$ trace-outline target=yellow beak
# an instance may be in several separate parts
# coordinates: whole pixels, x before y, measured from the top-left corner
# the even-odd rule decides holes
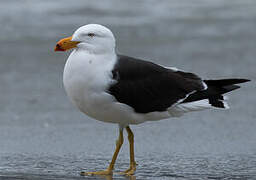
[[[81,42],[77,41],[70,41],[72,40],[72,36],[70,37],[69,37],[62,39],[59,41],[57,43],[55,47],[54,51],[64,51],[77,47],[77,44]]]

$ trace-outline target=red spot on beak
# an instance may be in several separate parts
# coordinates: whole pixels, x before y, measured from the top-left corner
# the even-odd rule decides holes
[[[62,47],[58,44],[56,44],[54,51],[66,51],[62,48],[60,48]]]

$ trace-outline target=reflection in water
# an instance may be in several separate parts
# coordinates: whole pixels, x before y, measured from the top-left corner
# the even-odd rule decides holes
[[[120,178],[123,178],[127,180],[136,180],[136,176],[134,175],[129,175],[131,176],[125,175],[120,175],[120,173],[114,172],[114,176],[113,174],[111,175],[90,175],[92,176],[88,175],[80,175],[83,177],[87,178],[91,178],[96,177],[94,178],[99,178],[107,180],[111,180],[116,178],[113,178],[117,176]]]
[[[113,175],[103,175],[101,176],[96,176],[94,177],[99,177],[106,180],[113,180]],[[136,180],[136,176],[132,175],[133,176],[124,176],[124,179],[129,180]]]

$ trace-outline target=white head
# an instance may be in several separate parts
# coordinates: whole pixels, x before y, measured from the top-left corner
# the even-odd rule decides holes
[[[59,41],[55,47],[55,51],[65,51],[69,49],[76,48],[80,50],[86,51],[90,53],[95,53],[100,54],[104,53],[115,52],[115,39],[113,33],[107,28],[101,25],[97,24],[88,24],[77,29],[71,37],[65,38]]]

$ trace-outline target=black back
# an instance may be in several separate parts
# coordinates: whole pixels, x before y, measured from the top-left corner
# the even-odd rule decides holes
[[[147,113],[157,111],[164,111],[171,106],[187,96],[189,94],[196,91],[200,91],[204,89],[202,81],[197,75],[180,71],[175,71],[163,67],[158,65],[151,62],[141,60],[126,56],[118,55],[117,63],[116,63],[112,72],[113,78],[117,81],[108,87],[108,92],[116,98],[120,102],[128,105],[134,108],[137,113]]]

